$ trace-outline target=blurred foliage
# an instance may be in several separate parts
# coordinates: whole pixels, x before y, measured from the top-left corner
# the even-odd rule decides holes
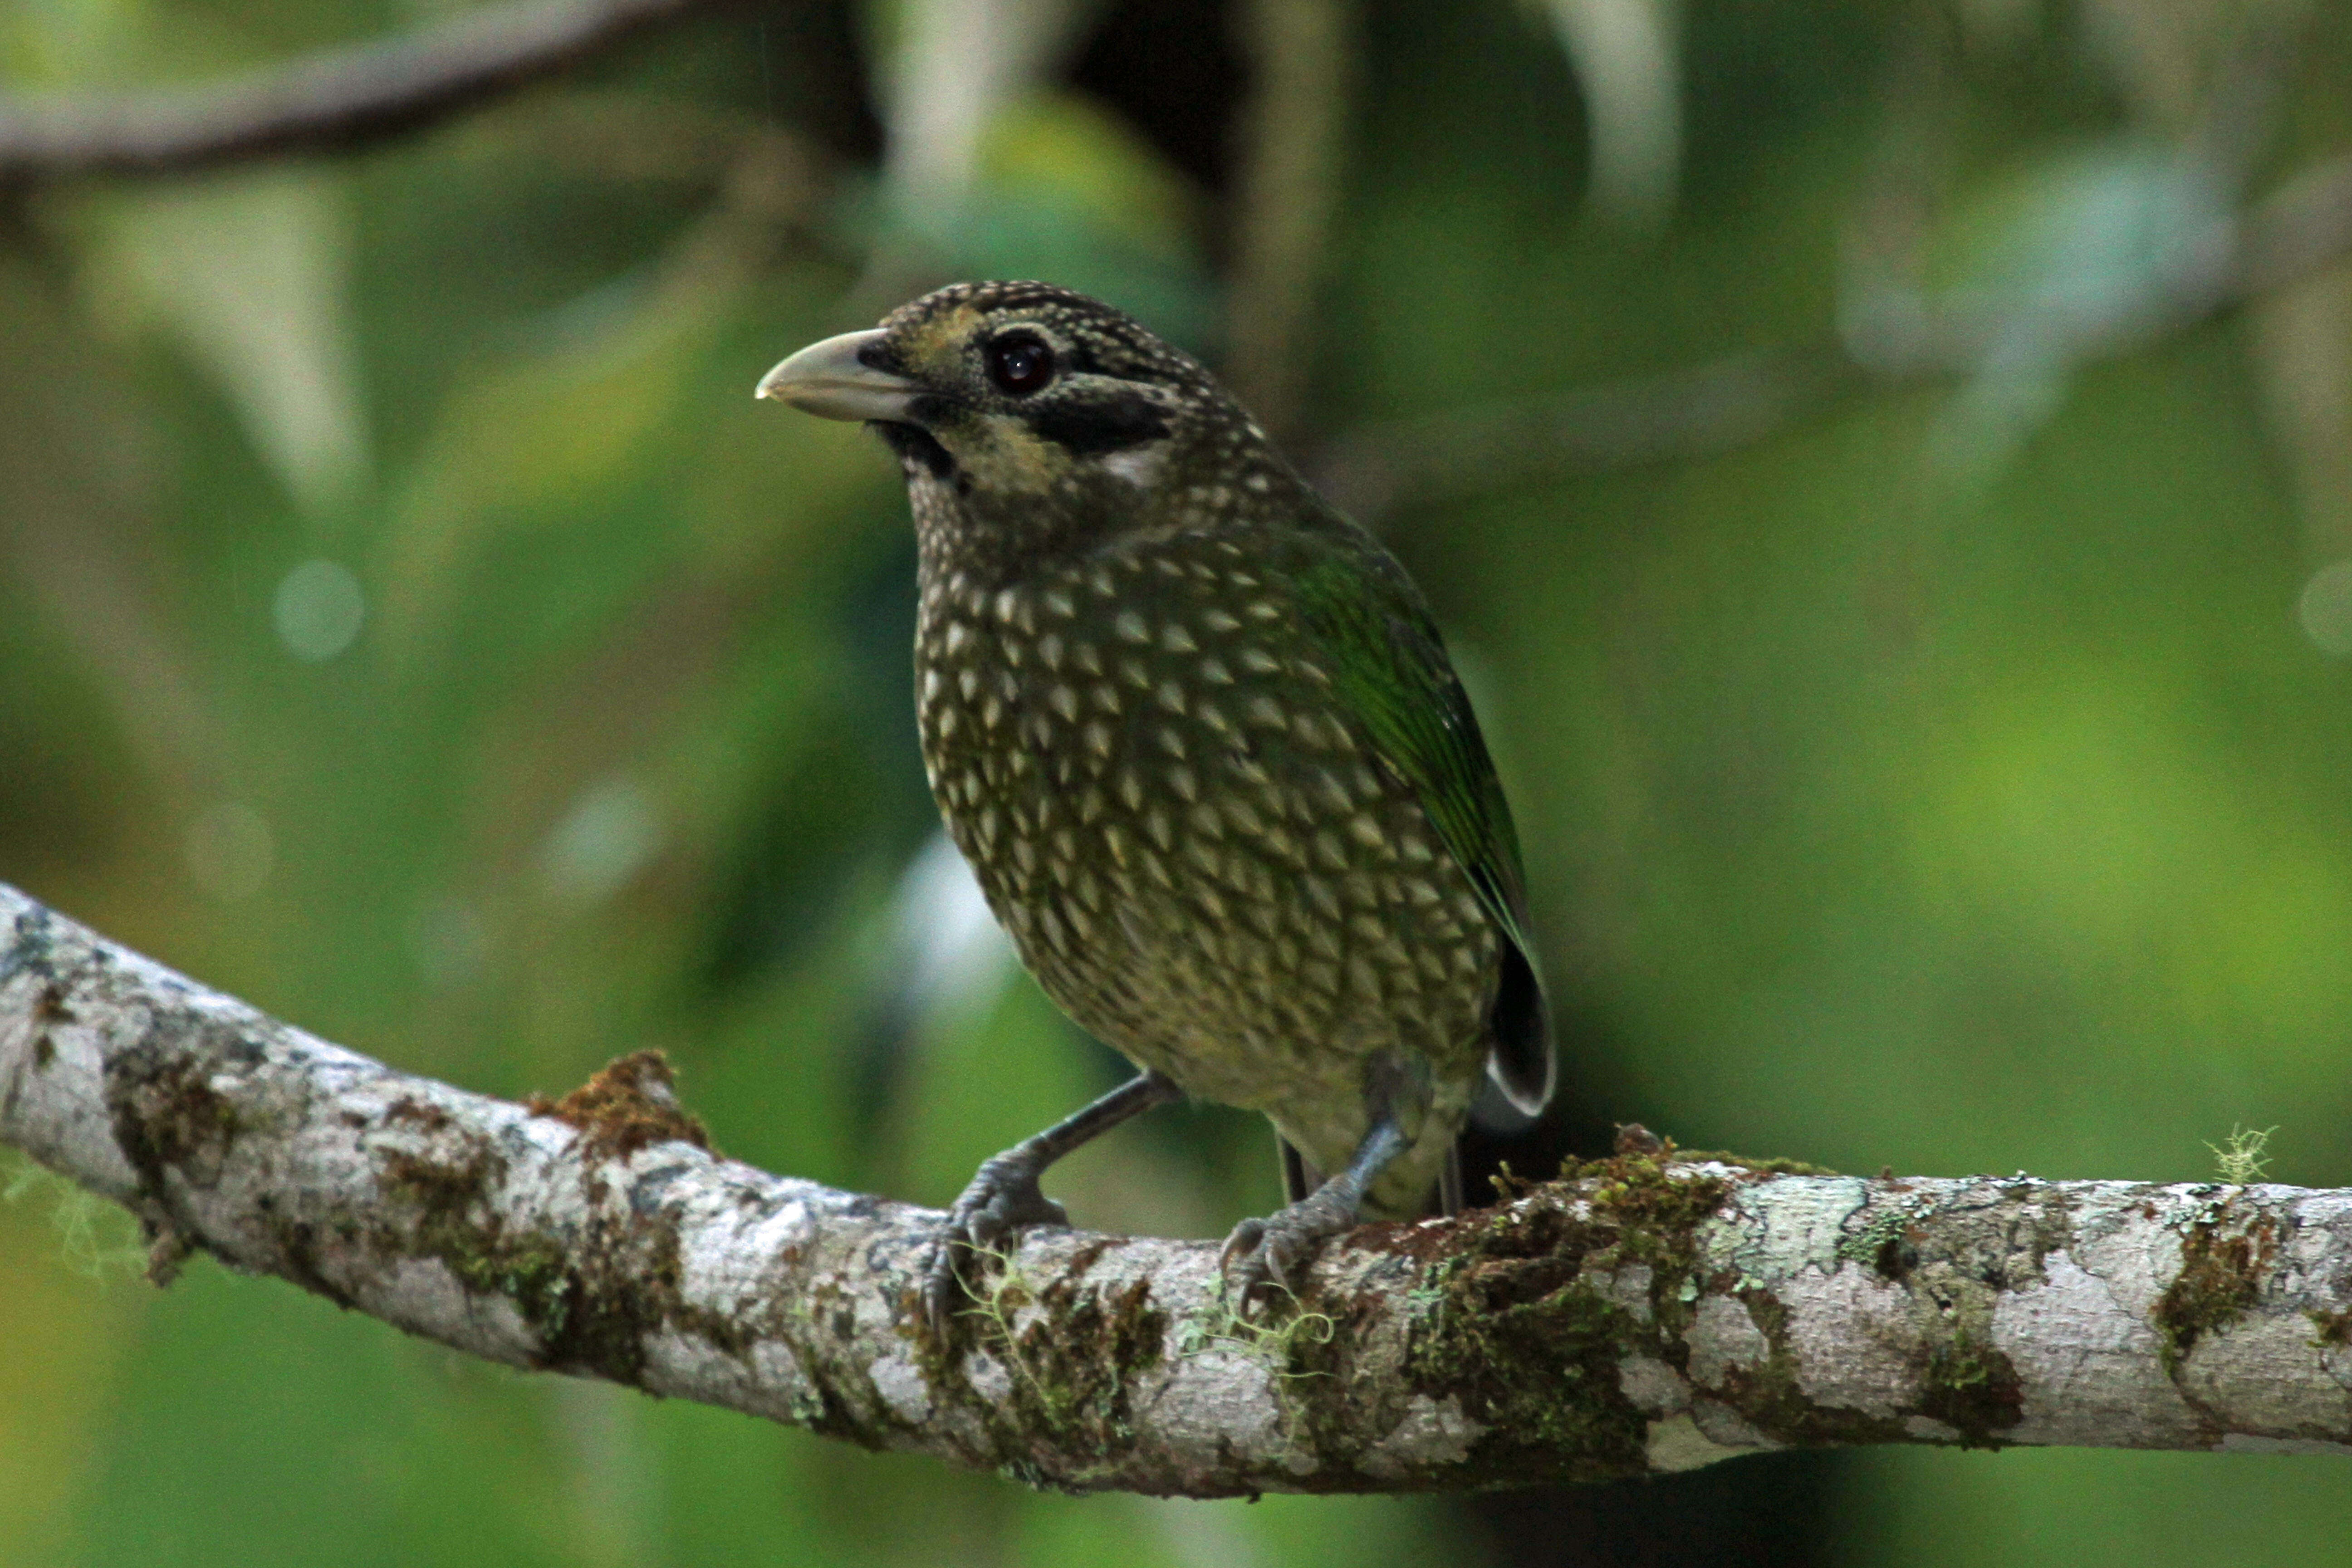
[[[2233,1127],[2272,1127],[2275,1180],[2352,1183],[2352,276],[2340,267],[2221,320],[2103,357],[2232,206],[2352,140],[2352,18],[2341,5],[1956,0],[1948,5],[1374,0],[1359,13],[1349,162],[1311,344],[1313,431],[1522,399],[1812,336],[1908,298],[1990,301],[2004,328],[1949,385],[1873,394],[1727,455],[1494,487],[1381,520],[1458,642],[1517,800],[1568,1047],[1571,1114],[1847,1168],[2198,1179]],[[623,1049],[663,1046],[724,1149],[764,1166],[928,1202],[1116,1073],[1018,974],[938,855],[909,715],[912,549],[892,468],[861,433],[753,405],[749,387],[783,353],[954,275],[1040,275],[1104,294],[1213,356],[1235,267],[1228,6],[903,4],[761,10],[694,25],[433,132],[353,158],[25,195],[0,222],[0,875],[130,943],[354,1047],[493,1093],[562,1089]],[[126,1243],[10,1170],[0,1222],[0,1563],[1404,1563],[1505,1552],[1445,1502],[1267,1499],[1260,1506],[1052,1498],[706,1410],[472,1364],[286,1289],[197,1265],[166,1295],[108,1265]],[[1834,1500],[1810,1539],[1748,1542],[1755,1562],[2336,1563],[2344,1553],[2337,1461],[2245,1457],[1900,1452],[1805,1463]],[[134,84],[250,66],[446,10],[288,0],[25,0],[0,7],[0,79],[20,88]],[[1085,1152],[1051,1181],[1095,1226],[1213,1236],[1276,1193],[1262,1128],[1204,1107],[1160,1116]],[[986,89],[950,113],[904,87],[986,68]]]

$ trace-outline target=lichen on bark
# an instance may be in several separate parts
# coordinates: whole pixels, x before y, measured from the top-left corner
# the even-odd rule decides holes
[[[915,1306],[938,1215],[755,1171],[716,1155],[657,1057],[633,1054],[563,1099],[515,1106],[395,1072],[205,991],[0,888],[0,1138],[135,1212],[154,1232],[159,1276],[190,1246],[477,1355],[715,1403],[874,1447],[922,1451],[1045,1487],[1192,1494],[1489,1487],[1658,1472],[1775,1447],[1874,1442],[2081,1443],[2352,1450],[2352,1192],[1989,1178],[1870,1180],[1685,1154],[1653,1138],[1452,1220],[1361,1227],[1321,1251],[1297,1300],[1269,1317],[1237,1318],[1220,1290],[1214,1245],[1036,1229],[975,1271],[971,1309],[939,1341]]]

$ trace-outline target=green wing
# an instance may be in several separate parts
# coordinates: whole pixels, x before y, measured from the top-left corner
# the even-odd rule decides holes
[[[1331,660],[1336,689],[1385,761],[1408,783],[1506,941],[1501,979],[1490,1020],[1490,1074],[1512,1104],[1529,1116],[1540,1112],[1553,1088],[1553,1056],[1549,1015],[1531,955],[1520,851],[1512,817],[1474,712],[1427,608],[1400,566],[1360,529],[1336,518],[1305,536],[1292,577],[1303,618]]]

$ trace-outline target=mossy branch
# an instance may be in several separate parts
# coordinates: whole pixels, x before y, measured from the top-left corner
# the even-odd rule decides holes
[[[518,1106],[395,1072],[205,989],[0,886],[0,1140],[133,1212],[149,1229],[159,1279],[199,1250],[475,1355],[706,1402],[880,1447],[918,1450],[1048,1487],[1191,1495],[1475,1489],[1675,1470],[1762,1448],[1872,1442],[2352,1451],[2352,1193],[2257,1186],[1813,1176],[1669,1152],[1595,1162],[1459,1220],[1363,1227],[1326,1250],[1286,1325],[1234,1324],[1219,1288],[1214,1244],[1037,1231],[990,1268],[946,1344],[924,1330],[916,1285],[937,1213],[763,1173],[718,1156],[677,1101],[658,1056],[626,1057],[564,1100]]]

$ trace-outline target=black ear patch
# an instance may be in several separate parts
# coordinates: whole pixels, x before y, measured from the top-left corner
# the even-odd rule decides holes
[[[1105,393],[1049,403],[1023,412],[1023,416],[1037,435],[1083,457],[1119,451],[1168,437],[1171,428],[1160,406],[1148,396],[1132,394]]]

